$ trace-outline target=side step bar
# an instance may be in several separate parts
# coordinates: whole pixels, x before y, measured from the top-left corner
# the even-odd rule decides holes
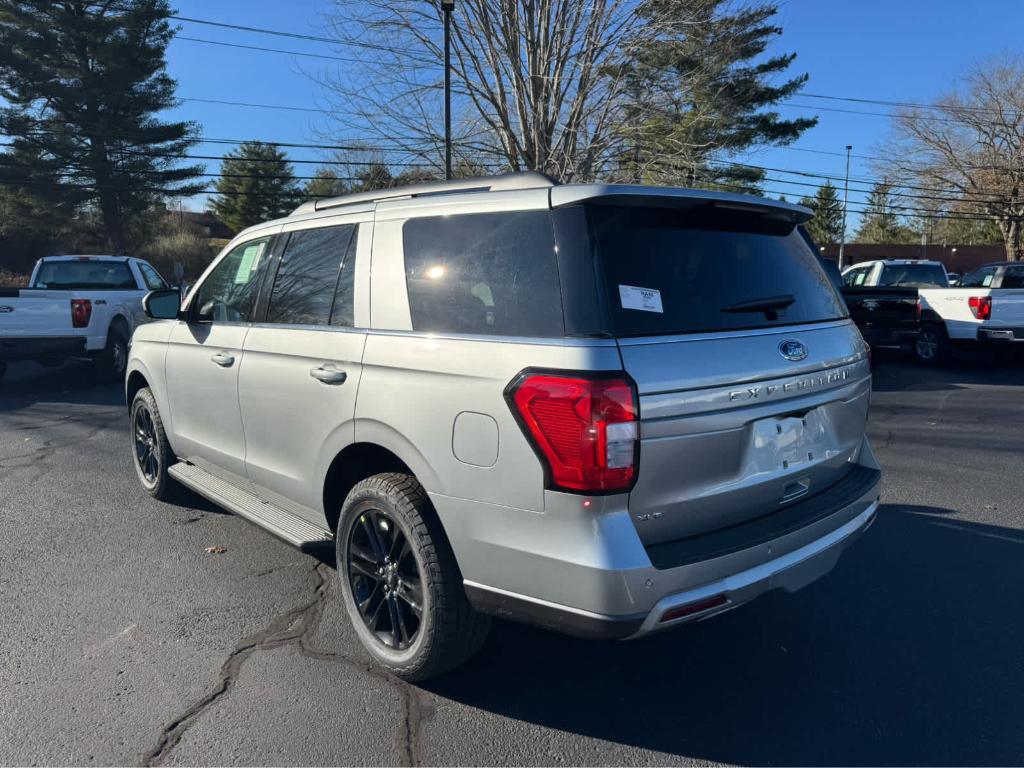
[[[276,536],[297,547],[306,545],[332,541],[334,537],[331,533],[259,498],[251,492],[240,488],[192,464],[180,462],[168,468],[169,476],[214,503],[269,531]]]

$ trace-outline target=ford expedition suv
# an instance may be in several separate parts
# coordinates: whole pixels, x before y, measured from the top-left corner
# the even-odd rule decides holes
[[[771,589],[795,590],[827,573],[877,513],[881,472],[865,437],[871,382],[866,346],[815,255],[794,228],[812,213],[788,203],[714,192],[610,185],[559,185],[530,173],[407,187],[306,203],[289,218],[250,228],[230,243],[183,300],[173,290],[150,293],[143,304],[154,321],[136,330],[128,370],[132,454],[140,483],[159,499],[187,487],[295,545],[335,542],[340,596],[361,641],[378,662],[406,679],[423,679],[456,666],[481,646],[492,614],[587,637],[634,638],[727,611]]]

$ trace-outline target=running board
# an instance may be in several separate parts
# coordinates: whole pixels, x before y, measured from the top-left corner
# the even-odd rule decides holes
[[[265,529],[280,538],[297,547],[334,540],[331,533],[259,498],[254,494],[222,479],[192,464],[180,462],[168,468],[168,474],[177,481],[215,504],[228,510]]]

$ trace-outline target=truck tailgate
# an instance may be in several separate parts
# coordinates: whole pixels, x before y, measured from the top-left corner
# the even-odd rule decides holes
[[[15,289],[0,288],[0,337],[16,338],[25,337],[58,337],[76,335],[85,331],[77,331],[72,327],[71,308],[71,293],[67,291],[23,288]]]
[[[850,471],[862,444],[871,386],[869,366],[860,336],[851,321],[825,325],[775,328],[766,331],[619,340],[624,367],[636,382],[640,397],[640,465],[628,505],[642,541],[649,545],[702,534],[757,518],[828,489]],[[803,346],[807,357],[794,363],[781,354],[794,340]]]

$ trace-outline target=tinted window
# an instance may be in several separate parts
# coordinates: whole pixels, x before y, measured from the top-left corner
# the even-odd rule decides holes
[[[142,275],[147,288],[150,290],[157,290],[168,287],[166,283],[153,267],[148,264],[139,262],[137,265]]]
[[[591,217],[604,270],[615,333],[622,335],[646,335],[714,331],[832,320],[848,316],[844,305],[811,249],[791,225],[733,211],[624,208],[596,206],[591,209]]]
[[[75,261],[54,261],[44,262],[39,268],[34,287],[41,288],[80,290],[139,290],[128,264],[124,260],[111,261],[77,260]]]
[[[269,260],[267,250],[269,238],[238,245],[222,259],[199,287],[190,307],[194,307],[198,320],[218,322],[248,322],[251,318],[255,298],[261,275]]]
[[[948,287],[948,279],[944,268],[937,264],[898,264],[898,265],[884,265],[879,282],[880,286],[925,288],[930,287]]]
[[[334,326],[343,327],[354,327],[354,280],[357,245],[359,231],[357,225],[353,231],[337,282],[330,323]]]
[[[325,228],[305,230],[291,233],[271,293],[267,322],[274,323],[324,325],[329,324],[341,267],[348,251],[355,224]]]
[[[967,274],[961,279],[959,285],[961,287],[989,287],[993,280],[996,271],[996,267],[984,267]]]
[[[563,335],[562,305],[550,214],[543,211],[529,211],[462,215],[411,219],[403,227],[406,277],[413,328],[417,331],[552,337]]]
[[[1004,269],[1000,287],[1005,288],[1024,288],[1024,266],[1009,266]]]

